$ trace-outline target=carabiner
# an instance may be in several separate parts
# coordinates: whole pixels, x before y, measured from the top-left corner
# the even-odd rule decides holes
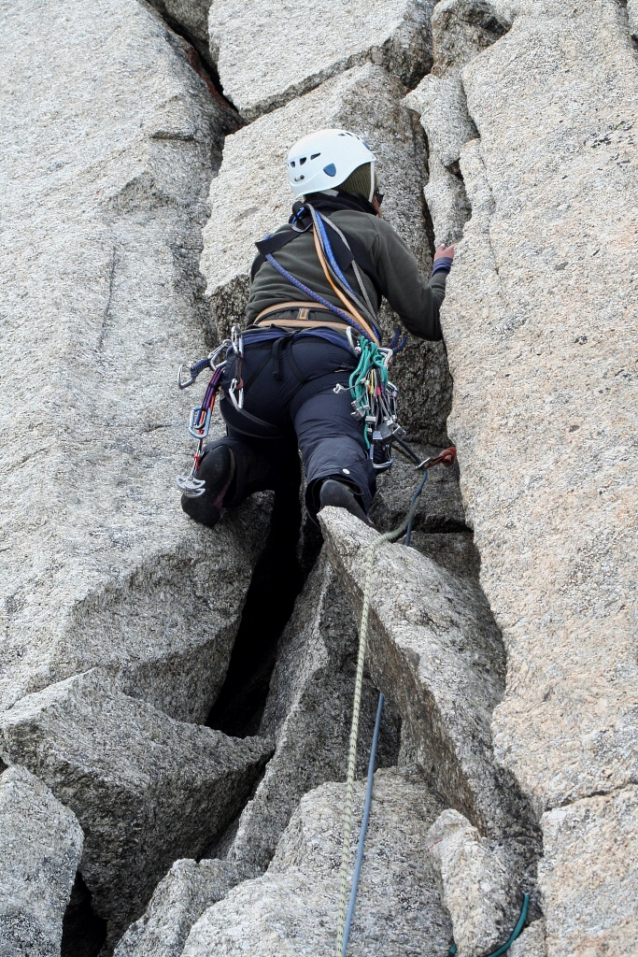
[[[192,409],[188,429],[191,434],[197,439],[201,440],[207,437],[209,430],[211,415],[211,408],[205,408],[201,406]]]

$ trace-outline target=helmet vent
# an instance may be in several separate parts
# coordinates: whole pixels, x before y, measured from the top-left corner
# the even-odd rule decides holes
[[[316,153],[311,155],[310,159],[313,160],[317,158],[322,154],[320,153]]]
[[[307,160],[307,157],[302,157],[299,162],[300,167],[301,166],[305,164]]]

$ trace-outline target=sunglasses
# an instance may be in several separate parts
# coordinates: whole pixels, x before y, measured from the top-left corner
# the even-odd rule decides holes
[[[377,200],[377,201],[380,206],[382,202],[384,197],[384,193],[380,192],[379,190],[375,190],[373,196],[373,198]]]

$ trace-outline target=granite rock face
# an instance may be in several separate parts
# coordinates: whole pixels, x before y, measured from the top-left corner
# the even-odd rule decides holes
[[[459,451],[463,499],[481,559],[481,581],[504,640],[509,665],[504,700],[496,709],[493,724],[496,760],[513,773],[542,823],[544,838],[541,885],[548,954],[634,952],[638,946],[638,927],[626,901],[636,899],[632,866],[623,858],[633,830],[631,803],[638,766],[636,699],[635,617],[631,599],[636,561],[636,496],[631,474],[636,442],[636,389],[626,347],[638,324],[638,276],[634,267],[638,181],[635,168],[638,74],[625,11],[616,3],[521,2],[488,4],[510,27],[505,35],[463,64],[460,76],[476,138],[462,147],[460,167],[471,209],[448,288],[443,321],[455,391],[449,432]],[[601,876],[601,869],[614,874],[615,900]],[[614,264],[611,272],[599,264],[599,255]],[[540,929],[534,946],[544,954]]]
[[[0,777],[0,957],[54,957],[59,954],[62,935],[62,922],[82,853],[83,833],[73,812],[56,800],[50,790],[22,766],[10,766]]]
[[[511,24],[506,9],[496,13],[495,5],[487,0],[442,0],[435,8],[432,18],[433,58],[432,70],[404,100],[405,105],[419,113],[428,139],[429,178],[424,193],[434,228],[435,244],[455,242],[461,239],[464,225],[470,214],[470,206],[459,167],[462,146],[477,136],[476,126],[469,114],[462,79],[462,68],[505,33]]]
[[[231,820],[236,805],[246,798],[254,781],[269,754],[269,746],[259,738],[233,739],[210,729],[176,721],[148,705],[111,688],[104,677],[94,671],[70,679],[26,697],[0,716],[0,753],[5,761],[20,762],[49,786],[57,798],[74,811],[86,835],[81,870],[98,914],[108,920],[111,940],[141,913],[159,879],[177,858],[198,855]]]
[[[190,38],[198,42],[198,49],[208,50],[208,16],[211,0],[148,0],[170,23],[175,24],[188,33]]]
[[[510,957],[547,957],[544,922],[542,919],[536,921],[527,927],[514,942],[509,951]]]
[[[635,851],[638,834],[638,786],[629,786],[609,795],[583,799],[563,808],[557,808],[543,815],[542,822],[545,854],[539,865],[539,879],[545,905],[547,949],[551,957],[565,957],[576,954],[598,957],[611,953],[626,957],[637,953],[638,929],[636,922],[636,901],[638,897],[638,864]]]
[[[393,700],[408,731],[414,755],[427,774],[429,782],[448,804],[467,816],[485,835],[507,842],[507,856],[513,869],[520,867],[521,860],[534,855],[535,837],[529,816],[519,793],[504,780],[494,762],[490,729],[491,712],[502,696],[504,659],[500,636],[477,582],[448,569],[411,548],[384,544],[376,548],[370,602],[369,668],[374,682]],[[356,606],[360,606],[365,581],[367,548],[375,541],[376,533],[342,510],[326,508],[319,514],[330,557],[343,576],[342,581]]]
[[[473,207],[442,315],[456,389],[450,429],[460,452],[463,497],[481,556],[481,579],[509,652],[506,700],[497,708],[494,725],[497,754],[533,799],[536,812],[634,782],[638,768],[637,680],[632,603],[636,549],[633,458],[636,442],[636,392],[626,346],[638,322],[638,275],[634,266],[638,184],[635,167],[638,73],[620,9],[607,1],[593,9],[590,4],[544,4],[542,18],[523,3],[508,34],[463,69],[470,113],[481,137],[465,146],[461,163]],[[613,282],[598,256],[613,257]],[[498,115],[488,104],[498,101]]]
[[[237,832],[227,857],[258,873],[267,867],[294,810],[305,793],[326,781],[344,781],[346,776],[350,725],[343,717],[351,713],[356,664],[357,626],[349,601],[341,586],[338,574],[324,553],[319,559],[297,601],[296,610],[282,637],[259,734],[276,741],[276,750],[254,795],[242,814]],[[365,774],[375,720],[379,693],[368,678],[365,678],[360,724],[358,774]],[[394,763],[398,749],[398,730],[389,705],[384,718],[378,753],[379,764]]]
[[[174,477],[187,466],[190,446],[174,380],[177,361],[205,352],[195,295],[202,285],[197,266],[209,181],[230,119],[185,57],[182,46],[151,11],[134,0],[71,0],[63,5],[43,0],[36,13],[16,4],[3,12],[3,98],[11,104],[0,132],[0,151],[6,174],[3,190],[2,297],[3,329],[2,358],[1,469],[4,500],[0,562],[3,658],[0,680],[0,707],[7,707],[22,695],[97,665],[121,677],[121,687],[181,719],[203,720],[223,676],[261,528],[255,512],[230,522],[214,539],[182,516]]]
[[[192,928],[181,957],[204,957],[213,951],[231,957],[249,953],[255,957],[304,957],[335,951],[344,785],[326,784],[305,796],[281,840],[272,863],[263,877],[239,885],[220,903],[209,909]],[[439,957],[449,944],[451,929],[448,918],[440,903],[436,878],[426,850],[426,831],[440,811],[440,802],[426,789],[422,777],[414,771],[383,771],[375,774],[374,803],[366,843],[366,856],[348,952],[357,957]],[[358,829],[366,783],[356,782],[354,827]]]
[[[378,157],[379,173],[385,194],[384,217],[395,227],[423,267],[424,279],[429,273],[431,258],[422,205],[422,191],[425,180],[426,158],[423,139],[410,113],[400,102],[406,90],[401,83],[378,67],[368,64],[351,70],[323,84],[320,88],[261,118],[226,139],[222,167],[211,188],[210,202],[215,211],[204,231],[205,244],[201,265],[210,299],[213,333],[225,337],[234,323],[243,321],[248,291],[250,266],[256,254],[254,243],[288,220],[293,200],[285,170],[285,155],[302,131],[325,127],[344,127],[364,136]],[[401,390],[401,421],[404,427],[434,444],[447,443],[446,420],[452,394],[443,344],[412,339],[392,368],[392,378]],[[380,319],[385,336],[389,338],[399,321],[389,309],[383,309]]]
[[[320,85],[324,81],[366,61],[381,65],[409,85],[413,85],[428,68],[430,61],[429,19],[435,0],[371,0],[363,7],[329,7],[304,0],[300,3],[275,3],[270,0],[252,9],[248,24],[237,13],[237,7],[233,0],[213,0],[209,13],[210,44],[225,92],[245,119],[251,121]],[[295,24],[295,32],[288,32],[291,24]]]
[[[478,957],[494,950],[506,940],[513,925],[512,888],[511,876],[497,855],[474,827],[459,812],[449,809],[443,812],[428,832],[429,849],[440,876],[443,902],[452,917],[454,938],[460,957]]]
[[[242,880],[242,872],[229,862],[217,860],[203,860],[198,863],[193,860],[177,860],[157,887],[143,916],[131,925],[115,949],[114,957],[181,957],[185,941],[193,925],[208,908],[224,898],[233,886]]]

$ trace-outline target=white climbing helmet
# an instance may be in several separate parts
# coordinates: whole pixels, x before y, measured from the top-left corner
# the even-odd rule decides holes
[[[342,183],[359,167],[365,164],[371,164],[371,194],[368,198],[372,201],[374,189],[374,170],[375,156],[362,138],[348,131],[337,129],[326,129],[309,134],[295,143],[290,150],[287,157],[288,176],[295,198],[337,187]]]

